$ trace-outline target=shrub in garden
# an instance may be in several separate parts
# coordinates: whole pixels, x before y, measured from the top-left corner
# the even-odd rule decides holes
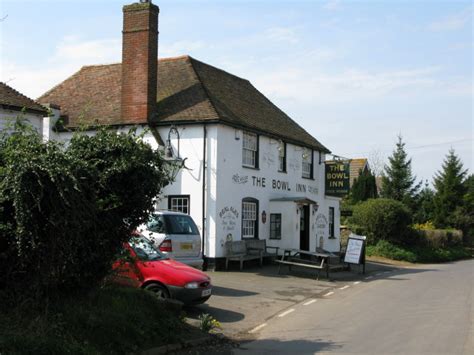
[[[74,135],[67,148],[56,142],[42,142],[41,137],[34,132],[23,127],[0,135],[0,269],[2,273],[0,288],[18,295],[26,295],[37,299],[61,292],[93,288],[100,282],[109,270],[118,250],[134,229],[145,219],[153,208],[153,200],[169,180],[162,157],[133,132],[118,134],[113,131],[99,130],[95,136],[90,137],[79,133]]]
[[[409,226],[411,222],[411,217],[410,210],[402,203],[398,201],[390,199],[372,199],[354,206],[353,215],[350,221],[351,229],[360,233],[366,234],[370,243],[375,243],[380,240],[385,240],[392,241],[396,243],[404,242],[410,237],[410,230]]]

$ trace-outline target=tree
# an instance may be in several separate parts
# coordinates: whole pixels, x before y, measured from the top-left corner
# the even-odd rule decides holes
[[[413,207],[414,199],[422,183],[415,184],[416,177],[412,174],[411,159],[408,159],[407,154],[405,151],[405,144],[402,140],[402,136],[399,135],[396,147],[391,156],[388,158],[389,164],[385,165],[384,172],[382,176],[382,189],[381,193],[382,197],[394,199],[403,202],[409,207]]]
[[[353,203],[355,203],[368,200],[368,199],[377,197],[377,189],[376,184],[375,177],[369,169],[359,170],[359,176],[355,179],[350,192],[350,197]]]
[[[436,192],[434,198],[435,213],[434,214],[434,221],[436,226],[441,227],[454,226],[453,214],[456,209],[457,208],[463,205],[463,199],[467,190],[464,181],[467,171],[463,169],[463,165],[453,149],[450,149],[443,162],[441,170],[437,172],[434,178],[434,185]]]
[[[415,223],[425,223],[433,220],[434,214],[434,192],[429,186],[428,181],[425,181],[425,186],[416,197],[415,208],[414,212],[413,219]]]

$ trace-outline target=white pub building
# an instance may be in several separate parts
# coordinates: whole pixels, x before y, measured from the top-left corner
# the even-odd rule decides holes
[[[86,66],[39,98],[40,103],[49,104],[55,114],[53,121],[61,118],[63,126],[50,130],[48,138],[67,141],[75,129],[84,125],[92,127],[104,125],[124,132],[133,126],[148,130],[145,139],[155,148],[165,148],[166,153],[184,163],[173,183],[166,187],[157,208],[178,210],[191,215],[201,231],[204,255],[211,260],[225,256],[225,241],[250,238],[267,239],[267,245],[313,251],[318,247],[331,251],[339,251],[339,199],[325,195],[324,176],[324,160],[329,150],[271,102],[248,81],[187,56],[157,60],[158,34],[158,7],[148,2],[124,6],[123,50],[122,63],[106,65]]]

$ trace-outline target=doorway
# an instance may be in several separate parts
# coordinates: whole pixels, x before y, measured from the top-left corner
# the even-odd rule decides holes
[[[309,218],[310,218],[309,213],[309,206],[307,205],[303,205],[305,206],[300,206],[299,212],[300,216],[300,249],[302,250],[309,251],[310,243],[310,230],[309,225],[310,227]]]

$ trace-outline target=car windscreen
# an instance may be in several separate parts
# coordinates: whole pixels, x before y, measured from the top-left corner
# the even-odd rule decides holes
[[[192,218],[186,215],[164,215],[166,223],[167,234],[193,235],[199,235],[199,232]]]
[[[137,237],[132,237],[129,243],[131,247],[137,255],[140,260],[147,261],[151,261],[163,259],[167,258],[166,256],[154,248],[150,241],[141,236]]]

